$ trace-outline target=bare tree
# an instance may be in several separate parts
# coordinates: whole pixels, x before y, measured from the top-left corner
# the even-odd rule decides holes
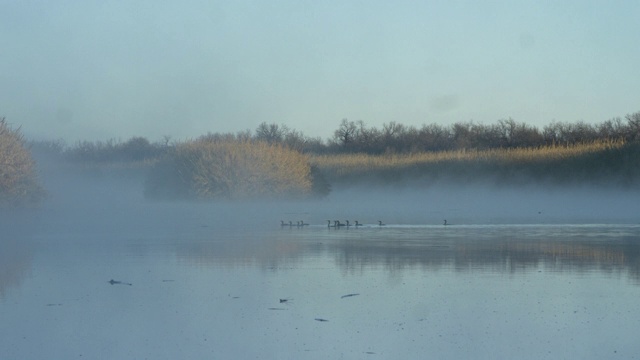
[[[271,144],[276,143],[282,143],[289,132],[288,126],[284,125],[280,125],[273,123],[268,125],[266,122],[262,122],[256,130],[256,134],[255,138],[258,140],[264,141]]]
[[[344,148],[350,147],[355,140],[358,128],[356,124],[352,121],[348,121],[346,118],[341,121],[339,128],[334,132],[334,139]]]
[[[628,129],[629,135],[629,139],[632,140],[639,140],[640,138],[640,112],[636,112],[636,113],[626,115],[625,118],[627,119],[628,123],[629,131]]]

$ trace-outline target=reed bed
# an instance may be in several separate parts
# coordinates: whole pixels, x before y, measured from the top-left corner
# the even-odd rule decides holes
[[[637,143],[628,144],[623,141],[599,141],[589,143],[563,146],[557,145],[532,148],[520,148],[477,150],[464,149],[451,151],[377,155],[361,154],[317,155],[311,156],[311,163],[319,168],[330,182],[354,181],[360,178],[385,182],[404,181],[418,178],[435,180],[443,178],[463,180],[492,178],[497,181],[553,180],[557,181],[570,182],[584,176],[596,175],[601,180],[602,171],[614,170],[607,175],[625,175],[626,181],[634,180],[639,172],[640,157]],[[634,179],[629,179],[630,174]]]

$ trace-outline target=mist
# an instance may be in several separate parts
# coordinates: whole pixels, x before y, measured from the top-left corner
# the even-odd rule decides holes
[[[84,2],[4,1],[0,7],[0,118],[17,146],[2,156],[2,167],[21,157],[23,170],[32,170],[27,139],[31,140],[40,184],[33,183],[9,193],[19,208],[0,207],[0,359],[252,358],[297,359],[357,358],[448,359],[634,358],[639,355],[637,301],[640,297],[640,144],[637,81],[640,77],[638,4],[507,2],[312,2],[280,1]],[[8,179],[1,186],[25,183]]]
[[[411,180],[387,185],[363,180],[356,183],[339,182],[331,185],[332,191],[325,197],[302,200],[226,200],[166,201],[146,199],[143,191],[149,170],[88,167],[77,166],[40,157],[38,164],[42,181],[49,194],[39,212],[70,221],[77,227],[101,226],[112,231],[125,224],[114,227],[108,225],[122,221],[129,227],[153,228],[169,226],[165,217],[174,211],[193,213],[192,226],[220,226],[238,229],[269,228],[279,226],[280,221],[302,221],[317,225],[326,224],[327,220],[348,220],[368,224],[377,224],[379,220],[389,224],[422,225],[441,225],[445,219],[451,224],[463,225],[494,224],[523,224],[626,223],[637,224],[640,211],[640,191],[632,188],[623,189],[610,186],[596,186],[540,185],[532,182],[521,185],[500,185],[484,180],[463,182],[457,181],[437,181],[426,185]],[[188,224],[174,224],[175,229]]]
[[[473,357],[494,358],[494,348],[511,357],[538,359],[551,352],[570,358],[566,345],[551,328],[569,328],[573,342],[588,344],[596,340],[616,345],[594,353],[580,352],[581,358],[602,358],[606,353],[637,354],[637,323],[628,314],[634,310],[640,287],[640,253],[637,249],[639,198],[637,191],[593,186],[580,187],[528,185],[506,187],[488,183],[447,183],[379,185],[374,182],[332,184],[332,191],[324,198],[289,200],[160,201],[144,198],[146,170],[111,167],[79,166],[41,156],[37,158],[40,177],[49,194],[40,207],[4,212],[0,220],[3,234],[0,244],[0,311],[4,325],[0,331],[0,357],[30,359],[79,356],[96,358],[159,357],[170,355],[191,357],[325,358],[347,353],[396,354],[404,358],[422,358],[427,350],[441,358]],[[327,227],[327,221],[359,221],[363,227]],[[580,331],[586,322],[599,322],[598,333]],[[479,342],[492,348],[478,351]]]

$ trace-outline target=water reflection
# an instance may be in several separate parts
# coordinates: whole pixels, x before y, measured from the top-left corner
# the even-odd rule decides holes
[[[638,353],[637,338],[638,254],[640,227],[628,225],[586,225],[402,226],[394,225],[339,229],[316,226],[284,228],[270,224],[246,228],[230,222],[214,224],[196,210],[179,218],[168,214],[152,224],[103,217],[98,231],[66,225],[72,221],[49,220],[26,242],[25,237],[3,238],[0,244],[0,288],[6,297],[0,301],[0,358],[38,359],[47,358],[303,358],[307,359],[358,358],[458,359],[463,358],[609,358],[612,353],[627,359]],[[133,285],[111,284],[110,279]]]
[[[4,298],[6,292],[10,289],[19,287],[31,270],[31,265],[33,258],[33,248],[29,244],[15,237],[11,237],[0,240],[0,300]]]
[[[34,229],[37,222],[37,216],[33,216],[33,212],[27,209],[9,211],[6,209],[0,209],[0,300],[4,299],[7,293],[12,289],[19,288],[31,271],[35,249],[32,241]]]
[[[608,274],[626,274],[635,284],[640,285],[640,227],[632,225],[592,225],[518,226],[503,226],[431,227],[421,226],[390,226],[383,228],[370,227],[346,230],[338,230],[319,227],[278,230],[230,235],[217,234],[210,240],[185,243],[177,247],[177,256],[184,261],[201,265],[232,266],[257,266],[267,270],[298,266],[307,258],[329,257],[335,259],[335,264],[345,273],[381,268],[391,272],[417,268],[427,271],[451,269],[457,272],[483,271],[514,274],[535,271],[569,272],[584,273],[597,271]]]

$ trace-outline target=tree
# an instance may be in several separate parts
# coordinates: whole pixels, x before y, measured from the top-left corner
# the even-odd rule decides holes
[[[640,112],[636,112],[636,113],[626,115],[625,118],[626,118],[628,122],[629,132],[629,139],[632,140],[640,140]]]
[[[346,118],[341,121],[339,128],[334,132],[334,139],[344,148],[348,148],[354,141],[356,137],[357,131],[358,130],[357,125],[352,121],[348,121]]]
[[[257,140],[264,141],[270,144],[282,143],[289,131],[288,127],[285,125],[280,125],[273,123],[268,125],[266,122],[262,122],[256,130],[256,135],[255,137]]]

